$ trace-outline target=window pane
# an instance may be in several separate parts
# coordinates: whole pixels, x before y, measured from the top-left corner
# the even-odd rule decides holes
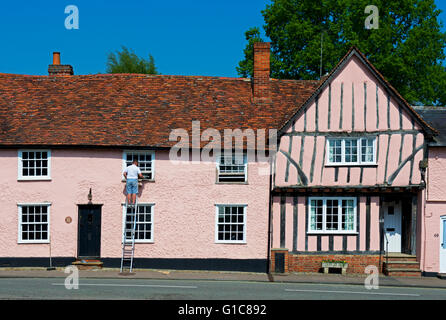
[[[349,231],[354,231],[354,222],[355,218],[354,209],[354,201],[352,200],[343,200],[342,203],[342,230]]]
[[[310,217],[310,230],[322,230],[323,216],[323,200],[311,200]]]
[[[326,217],[326,230],[338,230],[338,200],[327,200]]]
[[[364,162],[374,162],[374,146],[373,148],[375,138],[364,138],[362,139],[361,140],[361,161]]]
[[[329,140],[329,162],[335,163],[339,163],[342,162],[342,141],[338,139],[331,139],[333,140]]]
[[[345,142],[345,162],[349,163],[353,163],[358,162],[357,153],[358,155],[358,145],[357,147],[358,141],[355,139],[346,139]]]

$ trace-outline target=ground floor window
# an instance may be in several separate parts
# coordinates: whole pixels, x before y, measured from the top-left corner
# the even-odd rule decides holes
[[[246,205],[216,205],[216,243],[246,243]]]
[[[18,243],[49,243],[49,220],[50,204],[21,204],[18,206],[19,222],[19,228]]]
[[[135,233],[135,242],[153,242],[153,222],[154,204],[138,204],[137,211],[137,219]],[[123,210],[123,225],[125,229],[126,235],[127,238],[131,238],[131,231],[133,227],[133,220],[134,216],[131,208],[127,208],[127,213],[124,205]]]
[[[342,197],[310,197],[308,202],[309,210],[309,217],[308,232],[323,233],[352,233],[356,232],[356,223],[357,207],[356,198]]]

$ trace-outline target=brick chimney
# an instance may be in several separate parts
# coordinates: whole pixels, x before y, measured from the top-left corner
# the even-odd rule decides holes
[[[48,70],[49,75],[52,76],[57,76],[61,75],[63,76],[72,75],[74,74],[72,65],[61,65],[60,62],[60,52],[53,52],[53,63],[49,65]]]
[[[258,42],[254,44],[254,69],[252,81],[253,91],[254,103],[271,103],[272,101],[271,93],[270,72],[270,43],[264,42]]]

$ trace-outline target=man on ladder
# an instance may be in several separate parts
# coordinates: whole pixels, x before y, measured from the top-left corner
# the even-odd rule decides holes
[[[127,199],[125,209],[125,223],[123,237],[122,247],[121,274],[127,268],[131,274],[133,268],[133,262],[135,246],[135,235],[137,222],[138,210],[137,193],[138,195],[138,178],[144,178],[139,167],[136,158],[129,167],[124,170],[123,174],[127,181],[126,183]],[[130,213],[128,209],[128,208],[130,208]],[[127,228],[129,224],[130,228]]]
[[[135,158],[131,165],[130,165],[124,170],[123,174],[126,179],[126,183],[127,201],[128,205],[135,205],[137,193],[138,193],[138,178],[143,178],[143,176],[139,167],[138,166],[138,162]]]

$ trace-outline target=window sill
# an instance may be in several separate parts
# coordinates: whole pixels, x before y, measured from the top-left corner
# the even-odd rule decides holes
[[[215,244],[223,244],[240,245],[245,245],[248,243],[245,241],[216,241]]]
[[[220,182],[218,181],[214,184],[223,185],[249,185],[249,183],[247,182]]]
[[[325,164],[325,167],[376,167],[379,165],[376,163],[364,164],[360,164],[354,163],[356,164],[343,163],[339,164],[333,163],[329,163],[331,164]]]
[[[39,241],[40,240],[30,241],[24,241],[23,240],[16,242],[19,244],[47,244],[51,243],[47,240],[43,240]]]
[[[353,232],[335,231],[307,231],[307,235],[357,235],[360,233],[355,231]]]
[[[46,181],[50,181],[53,180],[49,177],[45,178],[46,177],[36,177],[34,178],[18,178],[17,181]]]
[[[155,183],[155,180],[153,179],[138,179],[138,182],[144,182]],[[126,183],[126,179],[122,179],[121,181],[122,183]]]

